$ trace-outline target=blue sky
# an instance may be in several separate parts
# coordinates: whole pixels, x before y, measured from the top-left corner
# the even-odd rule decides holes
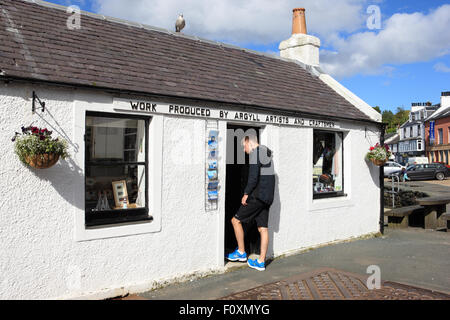
[[[292,7],[305,6],[309,33],[319,37],[322,43],[321,50],[321,64],[324,69],[352,91],[372,106],[378,105],[383,110],[395,110],[399,107],[409,108],[412,102],[426,102],[439,103],[441,91],[450,91],[450,5],[448,1],[436,0],[420,1],[414,0],[284,0],[279,2],[271,0],[249,0],[245,2],[234,0],[225,0],[214,2],[210,0],[179,1],[175,0],[46,0],[55,3],[65,5],[77,5],[83,10],[121,18],[170,29],[179,13],[183,12],[187,24],[183,32],[263,52],[278,53],[278,44],[290,36]],[[381,28],[368,28],[367,20],[371,18],[373,11],[368,12],[369,5],[379,7]]]

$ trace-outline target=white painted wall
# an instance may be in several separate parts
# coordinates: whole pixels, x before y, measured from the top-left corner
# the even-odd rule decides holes
[[[440,103],[441,104],[441,108],[446,108],[450,107],[450,96],[441,96]]]
[[[82,135],[84,125],[80,120],[85,110],[112,110],[113,96],[95,91],[68,89],[35,85],[0,84],[1,131],[2,152],[0,173],[4,193],[0,203],[0,299],[34,299],[79,297],[94,294],[98,297],[108,297],[125,293],[145,291],[164,281],[197,273],[223,271],[225,174],[226,162],[225,153],[226,135],[222,134],[219,141],[219,176],[221,183],[218,211],[204,212],[204,185],[205,123],[202,119],[155,116],[150,126],[150,140],[151,210],[156,220],[144,227],[138,225],[115,227],[89,232],[82,230],[84,196],[83,191],[84,149]],[[312,200],[312,129],[267,125],[262,135],[262,141],[274,150],[274,162],[277,178],[275,201],[271,209],[269,224],[270,236],[269,254],[280,255],[300,249],[377,232],[379,216],[378,168],[363,160],[370,146],[378,142],[376,127],[367,125],[367,130],[353,123],[340,122],[344,134],[344,191],[349,195],[344,198]],[[14,132],[34,121],[36,126],[45,126],[71,142],[71,158],[45,170],[28,169],[22,165],[14,153],[11,138]],[[33,89],[47,103],[48,112],[31,115],[31,98]],[[225,133],[227,122],[219,121],[220,133]]]

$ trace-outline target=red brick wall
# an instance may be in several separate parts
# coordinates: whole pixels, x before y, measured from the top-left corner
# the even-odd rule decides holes
[[[450,116],[435,120],[435,145],[440,144],[438,130],[442,128],[443,134],[443,145],[450,144],[449,129],[450,131]],[[442,157],[439,151],[434,151],[434,161],[446,162],[448,165],[450,161],[450,146],[447,146],[447,152],[448,156],[446,158],[446,154],[444,150]],[[428,120],[425,124],[425,138],[426,144],[428,150],[429,137],[429,130],[430,124]],[[427,150],[427,156],[430,162],[432,161],[431,156],[431,151]]]

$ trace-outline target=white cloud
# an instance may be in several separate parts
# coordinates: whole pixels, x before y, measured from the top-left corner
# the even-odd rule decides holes
[[[435,71],[440,72],[446,73],[450,73],[450,67],[449,67],[443,63],[441,62],[437,63],[433,66],[433,67]]]
[[[334,52],[321,50],[321,64],[324,69],[331,74],[338,77],[350,76],[358,73],[369,74],[378,74],[392,71],[392,65],[427,61],[450,53],[450,5],[444,5],[427,14],[418,13],[406,14],[396,14],[387,19],[382,30],[378,32],[363,32],[357,33],[345,39],[340,37],[333,42]]]
[[[322,42],[321,59],[321,66],[333,76],[344,77],[356,74],[390,74],[396,64],[412,63],[430,60],[450,53],[450,5],[444,5],[428,13],[396,14],[388,18],[383,17],[381,30],[368,30],[366,23],[368,17],[367,10],[368,6],[383,1],[379,0],[303,0],[299,2],[295,0],[222,0],[218,1],[204,0],[181,1],[177,0],[94,0],[99,13],[143,23],[158,27],[174,30],[175,21],[179,13],[183,13],[186,20],[186,26],[183,33],[243,46],[257,45],[262,46],[281,42],[291,35],[292,9],[299,6],[305,6],[308,32],[320,37]]]
[[[158,27],[174,30],[175,21],[179,13],[183,13],[186,23],[183,33],[199,36],[220,41],[224,41],[239,45],[278,43],[290,37],[292,22],[292,9],[300,5],[306,8],[306,15],[308,31],[318,35],[323,39],[332,37],[339,32],[352,32],[365,25],[365,13],[368,0],[304,0],[300,2],[296,0],[222,0],[218,1],[204,0],[178,1],[174,0],[95,0],[99,13],[143,23]]]

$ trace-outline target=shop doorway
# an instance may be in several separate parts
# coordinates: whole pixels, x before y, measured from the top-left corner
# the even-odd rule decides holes
[[[225,254],[235,250],[237,246],[237,242],[235,238],[234,231],[231,221],[232,218],[239,208],[241,204],[241,200],[247,183],[249,164],[249,156],[243,152],[243,148],[241,145],[241,140],[245,134],[249,134],[251,132],[256,133],[259,141],[261,128],[241,125],[227,124],[227,148],[226,183],[225,206]],[[252,253],[259,254],[260,246],[260,236],[255,222],[243,223],[243,227],[245,236],[245,248],[248,255]]]

